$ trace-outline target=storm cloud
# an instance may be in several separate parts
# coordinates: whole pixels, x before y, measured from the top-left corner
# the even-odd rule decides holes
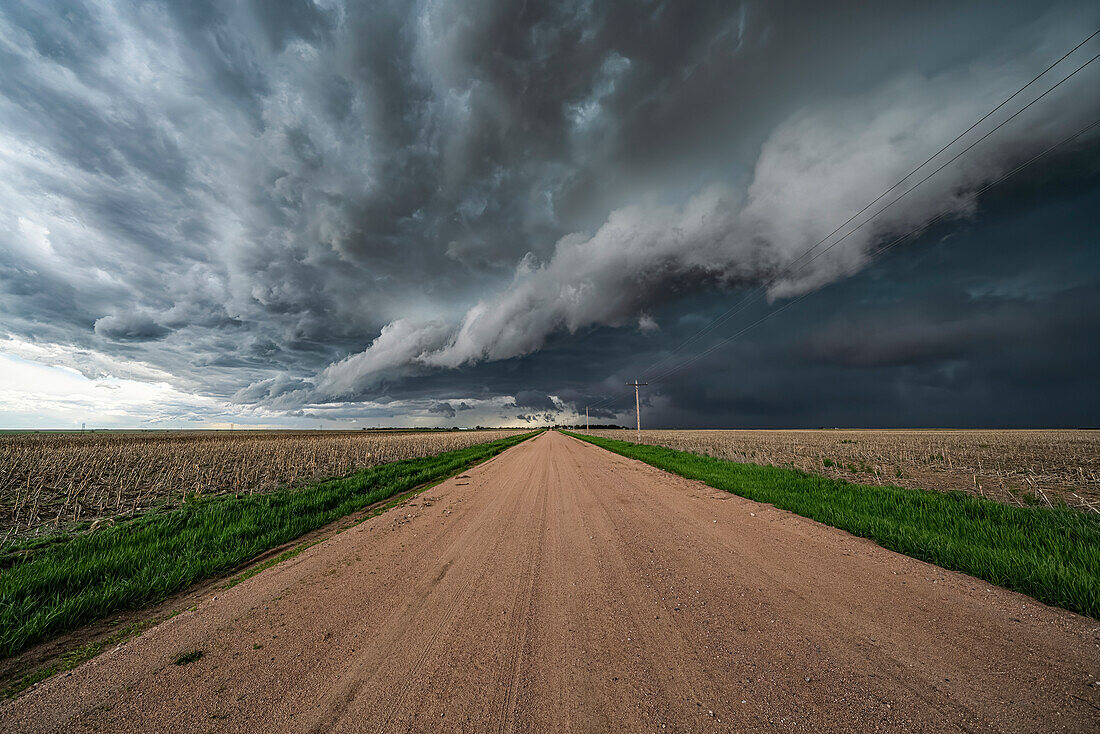
[[[294,416],[416,415],[467,422],[517,414],[525,421],[578,413],[667,353],[750,287],[765,284],[769,304],[838,287],[874,271],[876,251],[906,232],[979,223],[992,206],[982,187],[1100,116],[1094,63],[807,265],[800,255],[1096,28],[1100,12],[1090,3],[863,4],[678,2],[339,1],[133,3],[57,1],[5,3],[0,9],[0,319],[0,332],[24,358],[48,360],[96,378],[106,374],[165,382],[174,389],[256,411]],[[1048,318],[1017,294],[974,319],[965,300],[922,321],[898,307],[809,330],[787,348],[808,369],[922,368],[976,359],[973,343],[998,344],[1019,323],[1039,334]],[[1078,138],[1043,170],[1043,186],[1085,187],[1095,173],[1097,136]],[[1098,41],[1084,47],[955,149],[959,150],[1100,51]],[[706,404],[668,387],[650,406],[677,421]],[[950,152],[895,192],[899,195],[951,156]]]

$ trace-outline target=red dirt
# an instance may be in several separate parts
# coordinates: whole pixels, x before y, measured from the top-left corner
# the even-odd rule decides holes
[[[840,531],[673,476],[556,433],[547,433],[273,567],[74,670],[46,681],[0,708],[0,731],[43,731],[632,731],[1091,731],[1100,721],[1100,623],[891,552]],[[178,654],[202,650],[196,663],[174,665]]]

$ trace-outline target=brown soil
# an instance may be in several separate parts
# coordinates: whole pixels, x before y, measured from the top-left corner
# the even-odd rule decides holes
[[[0,731],[746,731],[1092,731],[1100,720],[1100,623],[896,554],[834,529],[676,477],[556,433],[547,433],[204,601],[139,638],[0,706]],[[174,665],[181,653],[204,653],[190,664]]]

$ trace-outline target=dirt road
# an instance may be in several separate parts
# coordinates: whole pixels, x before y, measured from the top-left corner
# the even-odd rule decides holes
[[[1092,731],[1100,725],[1100,623],[896,554],[831,528],[669,475],[562,435],[549,432],[228,590],[64,676],[51,679],[0,709],[1,731],[281,732],[400,731],[953,731]],[[198,661],[175,666],[179,653],[202,650]]]

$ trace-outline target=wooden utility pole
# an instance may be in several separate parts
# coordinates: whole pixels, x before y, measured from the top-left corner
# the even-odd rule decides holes
[[[637,443],[641,443],[640,438],[640,405],[639,390],[640,386],[648,385],[648,383],[639,383],[636,377],[635,383],[627,383],[628,386],[632,386],[635,388],[636,400],[636,419]]]

